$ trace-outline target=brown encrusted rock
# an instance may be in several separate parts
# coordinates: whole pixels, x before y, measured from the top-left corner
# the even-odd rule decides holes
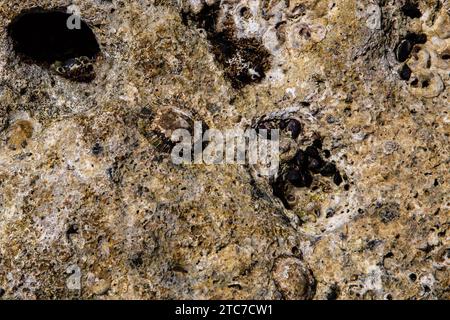
[[[316,281],[315,280],[312,272],[300,259],[293,256],[281,256],[276,259],[274,265],[272,272],[272,275],[277,287],[281,293],[284,299],[291,300],[308,300],[313,298],[315,294]]]
[[[8,134],[8,144],[10,148],[15,150],[20,148],[24,148],[27,144],[27,140],[31,138],[33,133],[33,126],[29,121],[25,120],[17,120],[10,128]]]
[[[416,1],[421,19],[405,15],[401,9],[405,1],[341,0],[249,0],[231,1],[209,0],[148,0],[76,1],[82,18],[93,32],[101,50],[93,63],[96,77],[84,84],[54,72],[55,65],[78,71],[81,52],[65,57],[41,64],[20,54],[7,30],[13,20],[25,10],[39,7],[49,11],[69,4],[67,0],[0,0],[0,295],[2,299],[273,299],[283,298],[348,299],[449,299],[449,211],[450,207],[449,138],[449,1],[433,0]],[[281,134],[282,163],[293,159],[310,171],[286,171],[288,207],[275,194],[270,179],[257,174],[258,165],[175,165],[167,152],[169,134],[177,127],[191,128],[192,120],[181,124],[180,113],[206,123],[212,130],[248,129],[266,115],[271,119],[299,119],[289,123]],[[405,47],[404,63],[395,59],[399,42],[416,37],[414,48]],[[297,151],[317,146],[322,161],[315,155],[303,161]],[[312,273],[317,280],[314,291]],[[321,164],[331,163],[319,171]]]

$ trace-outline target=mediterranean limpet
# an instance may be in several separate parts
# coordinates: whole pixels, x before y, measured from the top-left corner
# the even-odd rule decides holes
[[[316,282],[312,272],[299,258],[292,256],[281,256],[276,259],[272,271],[272,276],[278,289],[285,300],[309,300],[314,297],[316,289]]]

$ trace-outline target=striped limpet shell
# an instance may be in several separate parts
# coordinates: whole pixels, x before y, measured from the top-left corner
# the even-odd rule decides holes
[[[174,107],[158,107],[153,109],[147,108],[143,108],[141,111],[138,123],[138,127],[141,134],[160,152],[170,154],[173,148],[178,142],[173,140],[172,136],[176,129],[184,129],[188,131],[193,138],[194,136],[194,128],[196,120],[191,114]],[[202,120],[202,131],[204,132],[208,127]]]

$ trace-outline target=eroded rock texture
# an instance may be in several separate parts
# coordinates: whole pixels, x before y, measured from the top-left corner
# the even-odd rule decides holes
[[[450,5],[448,0],[180,0],[78,1],[53,0],[0,0],[0,211],[0,298],[25,298],[244,299],[450,299],[449,182],[449,105]],[[174,165],[166,152],[172,145],[168,134],[176,125],[191,130],[192,121],[201,121],[210,129],[249,128],[259,124],[281,126],[281,165],[278,180],[257,175],[254,167],[237,165]],[[73,4],[79,7],[84,27],[93,31],[100,51],[63,46],[70,40],[59,24],[49,29],[64,40],[43,42],[49,49],[37,46],[44,58],[37,61],[19,49],[30,38],[14,36],[14,22],[25,13],[60,11]]]

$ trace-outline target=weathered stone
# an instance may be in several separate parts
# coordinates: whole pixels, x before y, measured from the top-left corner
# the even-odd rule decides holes
[[[93,298],[156,299],[449,299],[448,237],[449,195],[449,9],[448,1],[385,1],[360,0],[223,1],[215,0],[77,1],[79,12],[95,50],[86,52],[78,41],[73,45],[63,24],[51,19],[31,31],[43,42],[35,44],[30,36],[15,37],[11,27],[25,10],[66,11],[67,0],[9,0],[0,2],[0,211],[0,295],[2,299],[89,299]],[[257,165],[174,164],[170,152],[175,142],[171,134],[179,128],[191,133],[195,120],[214,130],[280,128],[281,165],[278,178],[257,175]],[[398,43],[408,41],[401,58],[398,62]],[[61,42],[46,37],[63,35]]]

